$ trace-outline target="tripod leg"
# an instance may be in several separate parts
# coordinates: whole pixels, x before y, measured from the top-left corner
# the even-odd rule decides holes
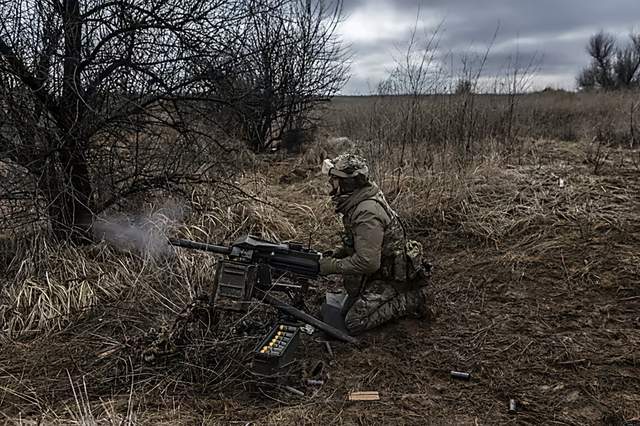
[[[281,311],[289,315],[315,327],[323,331],[334,338],[353,344],[358,344],[358,340],[352,336],[349,335],[302,311],[297,309],[290,305],[275,298],[263,291],[258,289],[254,289],[254,297],[267,303],[275,307]]]

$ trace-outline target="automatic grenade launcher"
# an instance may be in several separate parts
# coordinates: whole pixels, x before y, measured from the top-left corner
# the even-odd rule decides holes
[[[357,339],[286,303],[270,295],[270,291],[279,291],[289,295],[294,305],[303,307],[305,294],[309,287],[309,280],[317,277],[319,273],[319,262],[322,254],[299,243],[280,243],[263,240],[250,235],[246,235],[238,239],[230,246],[215,245],[180,239],[169,239],[169,244],[180,247],[207,251],[226,256],[217,263],[212,290],[209,295],[209,302],[216,308],[247,313],[251,301],[254,297],[275,307],[285,313],[317,328],[338,339],[352,343],[357,343]],[[275,275],[277,284],[272,283]],[[290,278],[285,281],[280,278]]]

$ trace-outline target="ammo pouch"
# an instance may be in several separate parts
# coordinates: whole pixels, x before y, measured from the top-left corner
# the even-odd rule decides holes
[[[424,279],[428,277],[431,267],[431,265],[425,262],[423,258],[423,247],[420,242],[413,240],[408,240],[405,246],[406,259],[407,263],[407,279],[411,281],[418,279]]]
[[[422,279],[427,278],[429,266],[423,260],[423,248],[421,243],[413,240],[407,240],[404,247],[400,247],[393,252],[393,258],[389,268],[385,268],[389,278],[401,282],[410,282]]]

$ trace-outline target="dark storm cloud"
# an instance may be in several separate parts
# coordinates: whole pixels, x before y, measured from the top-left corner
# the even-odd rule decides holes
[[[482,53],[491,42],[494,34],[498,29],[485,70],[487,74],[498,73],[517,55],[521,65],[535,58],[538,65],[537,86],[551,85],[572,89],[576,73],[588,62],[584,47],[590,35],[602,29],[615,33],[622,43],[629,31],[640,30],[640,0],[587,1],[583,0],[543,0],[531,1],[509,0],[344,0],[346,21],[342,28],[345,40],[351,44],[354,55],[353,76],[344,93],[367,92],[367,83],[376,82],[393,64],[392,54],[405,45],[410,30],[415,23],[419,4],[420,30],[432,31],[442,22],[438,35],[440,59],[459,64],[462,56]]]

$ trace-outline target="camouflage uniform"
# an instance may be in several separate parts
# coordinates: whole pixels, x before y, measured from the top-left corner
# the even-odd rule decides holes
[[[322,269],[323,273],[337,273],[343,275],[344,284],[348,297],[343,308],[347,329],[353,334],[358,334],[393,319],[412,314],[421,315],[426,308],[425,304],[427,271],[422,261],[422,246],[416,241],[407,241],[404,230],[398,216],[388,204],[379,188],[372,181],[353,192],[335,197],[336,211],[342,215],[344,228],[343,245],[331,258],[323,259]],[[333,161],[340,166],[340,157]]]

